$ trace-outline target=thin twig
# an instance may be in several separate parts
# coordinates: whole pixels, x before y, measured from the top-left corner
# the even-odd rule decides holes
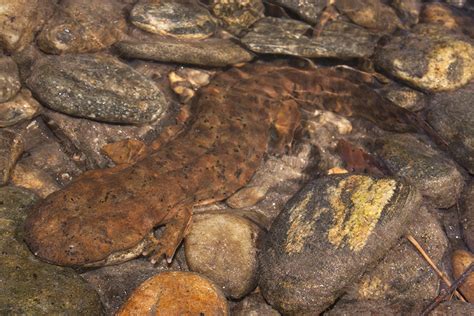
[[[411,235],[407,235],[406,237],[420,253],[432,268],[445,283],[448,287],[451,287],[451,282],[446,274],[439,269],[436,265],[431,259],[421,246]],[[458,299],[464,302],[466,302],[466,301],[462,295],[456,290],[454,293]]]
[[[446,290],[441,291],[441,292],[433,301],[430,305],[425,308],[421,314],[421,316],[426,316],[432,311],[440,304],[444,301],[456,291],[456,290],[466,279],[474,270],[474,263],[471,263],[470,265],[453,284]]]

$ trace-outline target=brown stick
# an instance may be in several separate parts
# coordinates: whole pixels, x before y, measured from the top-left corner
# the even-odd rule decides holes
[[[439,269],[436,265],[431,259],[421,246],[411,235],[407,235],[406,237],[420,253],[432,268],[445,283],[448,287],[452,286],[451,282],[446,274]],[[456,290],[455,289],[454,293],[458,299],[464,302],[466,302],[466,301],[462,295]]]
[[[432,311],[440,304],[444,301],[456,291],[456,290],[465,280],[474,270],[474,263],[471,263],[471,264],[461,275],[447,290],[443,290],[434,300],[430,305],[425,308],[421,314],[421,316],[426,316]]]

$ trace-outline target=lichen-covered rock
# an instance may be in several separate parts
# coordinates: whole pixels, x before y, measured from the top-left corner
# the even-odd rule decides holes
[[[410,33],[393,36],[387,43],[377,49],[375,56],[376,65],[396,77],[415,87],[428,91],[444,91],[457,89],[467,84],[474,76],[474,47],[472,41],[467,38],[449,32],[444,28],[431,25],[418,24]]]
[[[330,3],[330,0],[309,0],[311,1],[305,0],[275,0],[271,2],[273,2],[284,7],[289,9],[297,14],[306,21],[310,23],[316,23],[320,14],[325,7]]]
[[[19,51],[27,46],[33,39],[36,32],[39,31],[44,23],[54,11],[55,0],[0,0],[0,47],[9,52]]]
[[[51,20],[46,23],[37,39],[38,46],[45,52],[54,54],[95,52],[108,47],[117,41],[125,30],[126,26],[125,17],[122,12],[122,7],[117,0],[103,0],[99,1],[79,0],[66,0],[60,2],[59,6]]]
[[[373,54],[378,37],[362,28],[351,23],[339,21],[331,22],[326,25],[318,37],[307,36],[307,32],[311,30],[311,25],[299,21],[279,18],[266,17],[255,23],[250,32],[245,35],[241,40],[244,45],[254,52],[268,54],[282,54],[313,58],[320,57],[353,58],[359,58],[368,57]]]
[[[223,22],[227,30],[237,35],[241,32],[245,30],[251,25],[263,17],[265,8],[263,4],[262,0],[212,0],[210,4],[212,13]]]
[[[437,296],[439,288],[439,278],[408,240],[404,238],[398,245],[391,249],[384,259],[372,270],[366,273],[358,283],[350,286],[348,292],[340,301],[355,301],[374,300],[400,302],[409,305],[422,301],[427,301]],[[415,222],[408,228],[408,234],[414,237],[437,265],[440,266],[448,248],[448,241],[443,229],[435,214],[423,207],[417,213]]]
[[[138,73],[131,67],[121,62],[115,57],[104,55],[64,55],[66,56],[50,57],[38,61],[32,74],[27,83],[34,94],[43,104],[54,110],[75,116],[113,123],[142,124],[153,121],[160,117],[167,105],[165,98],[154,82]]]
[[[12,129],[2,128],[0,131],[0,186],[5,185],[8,181],[12,170],[17,160],[23,152],[23,139],[21,134],[17,129]]]
[[[141,284],[132,294],[116,315],[118,316],[133,315],[140,315],[159,312],[163,315],[218,315],[227,316],[230,312],[225,298],[220,291],[219,288],[207,279],[195,273],[187,272],[164,272],[149,279]]]
[[[21,85],[19,77],[19,73],[17,65],[14,60],[10,57],[6,56],[1,56],[0,59],[0,103],[8,101],[16,95],[20,89]]]
[[[462,207],[461,208],[460,221],[462,225],[463,234],[463,238],[469,249],[474,253],[474,183],[471,183],[465,190],[462,197],[461,203]]]
[[[419,209],[422,198],[412,186],[391,178],[373,178],[363,175],[347,174],[323,177],[314,180],[305,186],[286,206],[274,222],[264,241],[259,258],[259,285],[265,298],[270,304],[281,312],[289,314],[320,313],[328,307],[344,292],[344,288],[359,277],[369,266],[382,258],[404,232],[414,213]]]
[[[0,104],[0,127],[6,127],[14,125],[23,121],[31,119],[38,114],[41,109],[40,104],[32,97],[31,93],[28,89],[24,88],[11,100]]]
[[[187,39],[201,39],[209,37],[215,32],[216,26],[209,12],[203,7],[191,2],[185,2],[166,0],[162,1],[146,0],[142,0],[136,4],[130,13],[130,19],[131,23],[140,28],[151,33],[166,35],[178,38]]]
[[[436,94],[431,98],[429,106],[427,110],[426,118],[428,122],[438,133],[445,141],[454,159],[472,174],[474,174],[474,112],[472,109],[472,103],[474,99],[474,81],[467,85],[467,86],[452,92],[440,93]]]
[[[0,250],[2,254],[0,258],[0,280],[1,284],[0,299],[0,314],[11,315],[24,315],[78,314],[101,315],[101,304],[98,296],[84,280],[71,269],[66,269],[39,262],[33,256],[22,241],[22,226],[28,212],[28,207],[38,200],[32,193],[25,190],[13,187],[0,188]]]
[[[247,219],[227,213],[201,213],[193,216],[193,227],[185,241],[186,260],[191,271],[197,272],[209,278],[219,285],[226,296],[235,299],[241,298],[252,291],[255,287],[257,282],[257,241],[260,231],[257,225]]]
[[[374,31],[390,33],[394,31],[398,27],[402,25],[396,14],[394,9],[378,0],[336,0],[335,5],[339,11],[345,15],[356,24]]]
[[[376,152],[391,172],[399,177],[404,178],[418,188],[424,197],[429,201],[437,208],[447,208],[454,205],[458,199],[464,186],[464,180],[462,175],[458,170],[455,164],[441,152],[419,140],[414,135],[406,134],[393,134],[386,137],[376,139]]]
[[[151,60],[165,62],[169,62],[208,66],[220,67],[247,62],[253,59],[253,55],[238,45],[229,40],[219,39],[213,39],[197,41],[182,41],[166,38],[160,39],[156,38],[151,42],[145,42],[123,41],[116,44],[115,46],[123,57]]]

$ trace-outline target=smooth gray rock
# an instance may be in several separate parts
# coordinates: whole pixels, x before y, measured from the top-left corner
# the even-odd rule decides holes
[[[27,81],[28,85],[38,99],[45,105],[54,110],[71,115],[105,122],[131,124],[144,124],[158,119],[167,106],[167,102],[156,84],[116,58],[108,55],[87,55],[69,55],[45,58],[37,62],[31,76]]]

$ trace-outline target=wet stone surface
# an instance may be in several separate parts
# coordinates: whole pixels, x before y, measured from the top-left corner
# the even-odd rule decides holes
[[[325,7],[329,4],[330,0],[309,0],[311,1],[305,0],[275,0],[273,2],[287,8],[296,13],[309,23],[316,23],[320,14]]]
[[[388,87],[384,87],[380,92],[386,98],[393,102],[399,106],[414,112],[423,110],[427,103],[427,98],[425,94],[409,87],[389,85]]]
[[[461,202],[461,211],[460,218],[463,230],[463,238],[467,245],[470,250],[474,253],[474,182],[465,188]]]
[[[347,285],[361,274],[371,264],[382,258],[388,249],[393,246],[404,232],[414,213],[420,206],[421,198],[414,188],[390,178],[373,179],[367,176],[353,175],[340,175],[320,178],[312,181],[289,202],[273,223],[264,241],[259,259],[260,288],[267,301],[282,313],[316,313],[321,312],[333,303]]]
[[[134,7],[130,13],[130,21],[136,26],[148,32],[158,34],[171,36],[176,38],[187,39],[201,39],[209,37],[215,32],[216,26],[209,12],[203,7],[188,1],[178,1],[164,0],[166,1],[140,0]]]
[[[26,250],[26,246],[21,240],[21,227],[29,206],[37,200],[33,194],[25,190],[13,187],[2,187],[0,191],[0,232],[1,236],[0,243],[2,254],[0,258],[0,278],[2,285],[2,291],[0,291],[0,314],[20,314],[43,315],[65,313],[84,313],[90,315],[100,315],[102,310],[98,295],[83,279],[72,270],[46,264],[38,261]]]
[[[18,68],[16,64],[11,57],[4,56],[0,56],[0,103],[5,102],[13,98],[17,94],[21,87]],[[1,110],[1,104],[0,107]]]
[[[400,177],[404,178],[418,188],[424,197],[437,208],[447,208],[455,204],[459,197],[464,185],[464,179],[457,167],[445,154],[417,139],[414,135],[406,134],[393,134],[384,138],[380,138],[376,140],[376,151],[382,159],[391,172]]]
[[[113,123],[141,124],[157,120],[167,106],[167,102],[158,88],[154,83],[114,57],[105,55],[68,55],[59,57],[52,57],[39,61],[34,72],[27,82],[36,97],[47,106],[54,110],[76,116]]]
[[[23,139],[21,135],[20,130],[14,129],[1,128],[0,133],[0,185],[5,185],[8,181],[10,177],[10,174],[17,160],[20,156],[23,151],[24,147]]]
[[[32,97],[30,90],[24,88],[14,97],[9,101],[0,104],[0,128],[5,127],[12,126],[23,121],[30,120],[34,117],[40,112],[41,108],[40,104]]]
[[[126,25],[125,18],[121,12],[123,5],[119,4],[119,0],[103,0],[99,1],[77,0],[68,0],[60,2],[53,17],[49,20],[43,28],[37,39],[38,46],[44,51],[53,54],[94,52],[106,48],[119,39],[121,33],[125,31]]]
[[[377,49],[375,57],[376,65],[390,74],[417,88],[428,91],[444,91],[457,89],[467,84],[474,77],[474,47],[470,39],[451,33],[446,28],[419,24],[407,34],[395,35],[386,43]]]
[[[253,59],[253,55],[238,45],[228,40],[218,39],[213,39],[198,41],[182,41],[165,38],[161,39],[157,38],[150,42],[140,42],[126,41],[120,42],[115,45],[121,55],[127,58],[138,58],[148,60],[167,62],[190,64],[194,65],[219,67],[247,62]]]
[[[260,19],[264,17],[264,12],[265,8],[263,4],[262,0],[212,0],[210,4],[211,6],[211,11],[224,25],[227,30],[237,35],[243,31],[246,31],[247,28]]]
[[[378,39],[377,35],[372,34],[360,27],[350,23],[338,21],[329,23],[316,39],[307,33],[311,30],[311,26],[305,23],[293,20],[267,17],[257,22],[252,28],[250,32],[241,39],[242,43],[254,52],[268,54],[278,54],[293,55],[305,57],[329,57],[346,58],[367,57],[373,54],[374,48]]]
[[[427,109],[427,121],[443,138],[447,143],[449,149],[455,160],[472,174],[474,174],[474,112],[472,109],[472,101],[474,97],[474,83],[471,83],[465,87],[452,92],[440,93],[436,94],[431,98],[429,106]]]

